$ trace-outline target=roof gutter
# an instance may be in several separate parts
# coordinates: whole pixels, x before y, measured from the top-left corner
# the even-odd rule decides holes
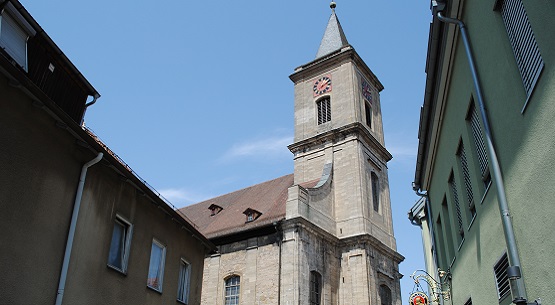
[[[464,46],[476,93],[476,96],[482,120],[484,127],[483,131],[486,139],[486,145],[492,169],[492,179],[496,186],[497,194],[497,199],[501,217],[509,261],[509,266],[507,269],[511,291],[514,303],[518,305],[528,304],[524,281],[521,274],[520,265],[520,259],[513,229],[512,220],[509,211],[503,179],[495,148],[493,144],[492,135],[486,112],[477,70],[475,64],[474,58],[470,47],[470,43],[465,24],[461,20],[453,18],[445,17],[442,13],[445,8],[445,3],[432,0],[432,11],[440,21],[449,24],[454,24],[458,26]],[[537,302],[533,302],[532,304],[537,304]]]
[[[432,22],[430,25],[430,30],[426,69],[426,80],[424,102],[420,114],[420,122],[418,134],[419,141],[418,146],[417,160],[415,174],[415,179],[412,186],[416,192],[422,185],[421,177],[425,163],[426,150],[429,134],[430,127],[432,122],[428,123],[430,117],[431,117],[433,97],[435,92],[436,75],[437,67],[437,55],[439,51],[440,23],[438,22]]]

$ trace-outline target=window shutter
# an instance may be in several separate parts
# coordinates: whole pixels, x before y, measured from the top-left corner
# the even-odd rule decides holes
[[[507,269],[509,265],[507,254],[505,253],[498,262],[494,265],[494,270],[499,301],[504,297],[510,293],[510,286],[508,277],[507,273]]]
[[[28,35],[10,15],[5,12],[1,15],[0,36],[0,46],[21,66],[27,71],[26,44],[27,39]]]
[[[523,4],[522,0],[504,0],[501,6],[501,13],[509,38],[521,76],[527,96],[530,96],[543,68],[544,64]]]

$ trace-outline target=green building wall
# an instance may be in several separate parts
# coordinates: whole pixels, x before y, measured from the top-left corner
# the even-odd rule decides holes
[[[500,12],[494,9],[496,0],[467,0],[448,2],[447,16],[461,19],[466,24],[484,97],[485,105],[501,169],[521,263],[521,267],[529,302],[535,299],[554,300],[555,293],[552,288],[555,283],[552,257],[555,252],[555,239],[551,237],[555,227],[552,210],[555,196],[555,108],[554,52],[555,4],[551,1],[523,1],[533,31],[544,62],[544,68],[528,102],[516,62]],[[493,183],[487,189],[481,178],[475,144],[467,116],[470,105],[476,95],[468,62],[459,30],[453,25],[442,24],[443,30],[439,63],[442,73],[437,77],[445,82],[438,81],[433,101],[435,120],[420,123],[436,125],[438,137],[427,140],[426,161],[429,166],[424,169],[421,178],[421,189],[428,192],[432,215],[428,215],[434,226],[435,247],[437,251],[439,267],[452,273],[452,304],[463,304],[471,297],[473,304],[510,304],[511,296],[498,300],[493,267],[506,250],[500,214],[497,201],[497,191]],[[460,143],[463,143],[468,161],[476,213],[474,220],[470,215],[457,153]],[[456,184],[463,220],[464,240],[460,243],[456,211],[449,182],[452,175]],[[449,36],[455,34],[453,49],[449,50]]]

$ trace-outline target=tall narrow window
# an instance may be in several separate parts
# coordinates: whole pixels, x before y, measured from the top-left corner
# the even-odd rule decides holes
[[[325,97],[321,99],[320,98],[317,102],[318,118],[318,125],[325,123],[331,120],[331,110],[330,97]]]
[[[124,273],[127,271],[127,266],[129,255],[132,231],[132,226],[129,222],[125,220],[120,216],[116,215],[112,236],[108,258],[108,266],[113,268]]]
[[[468,202],[468,209],[470,213],[471,219],[476,215],[476,211],[474,203],[472,186],[471,181],[467,158],[463,143],[461,141],[457,155],[458,155],[461,171],[463,175],[466,193],[466,198]]]
[[[530,97],[537,81],[544,66],[543,60],[525,10],[522,0],[502,0],[499,8],[501,13],[519,70],[527,96]]]
[[[0,47],[4,49],[12,58],[16,62],[27,71],[27,39],[29,35],[27,33],[18,23],[15,18],[13,18],[5,9],[0,18]]]
[[[380,299],[381,301],[381,305],[392,305],[392,302],[391,291],[389,287],[385,285],[380,285],[379,290]]]
[[[379,197],[380,191],[379,179],[378,177],[373,171],[371,174],[372,191],[372,195],[373,205],[374,211],[379,212],[380,204],[379,200],[380,196]]]
[[[365,102],[365,118],[366,124],[371,130],[372,126],[372,109],[369,103],[367,102]]]
[[[320,305],[321,303],[321,276],[318,272],[314,271],[310,271],[310,305]]]
[[[446,270],[450,267],[449,266],[447,262],[448,258],[447,259],[447,254],[445,246],[445,242],[442,223],[441,217],[438,216],[436,223],[435,230],[436,236],[435,240],[437,241],[436,253],[438,258],[439,267],[442,269]]]
[[[178,283],[178,289],[177,300],[185,304],[189,303],[188,302],[188,298],[190,289],[190,283],[191,265],[181,258],[180,265],[180,269]]]
[[[238,276],[233,276],[225,280],[225,305],[238,305],[239,303],[240,289],[240,277]]]
[[[496,284],[498,295],[499,300],[503,299],[506,296],[510,293],[510,288],[509,279],[507,273],[507,269],[509,265],[508,258],[506,253],[505,253],[494,266],[494,272],[496,280]]]
[[[449,179],[449,183],[455,208],[456,215],[457,219],[458,230],[458,234],[460,238],[459,243],[460,241],[461,243],[464,238],[464,232],[462,215],[460,207],[459,198],[457,187],[454,177],[453,173],[451,173],[451,175]]]
[[[453,224],[451,222],[450,208],[449,207],[446,199],[444,196],[442,203],[442,208],[443,218],[445,223],[444,232],[445,236],[444,237],[446,241],[446,247],[447,253],[445,254],[449,256],[449,260],[453,259],[454,255],[454,245],[452,235],[452,228]]]
[[[476,149],[477,154],[480,168],[482,180],[486,188],[488,187],[491,181],[490,173],[488,165],[488,157],[481,128],[480,121],[477,110],[474,103],[472,102],[469,112],[469,120]]]
[[[470,298],[463,304],[466,305],[472,305],[472,299]]]
[[[166,248],[165,246],[156,240],[153,240],[152,244],[148,276],[147,281],[147,286],[162,293],[162,287],[164,268]]]

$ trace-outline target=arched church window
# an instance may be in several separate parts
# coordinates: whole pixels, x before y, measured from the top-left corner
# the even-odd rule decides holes
[[[380,203],[379,200],[380,187],[379,186],[379,179],[377,175],[373,172],[371,174],[372,194],[373,205],[374,211],[379,212]]]
[[[240,289],[240,277],[236,275],[230,277],[225,280],[225,305],[238,305],[239,303]]]
[[[317,106],[318,114],[318,125],[331,121],[331,110],[330,97],[328,96],[329,97],[324,97],[320,99],[316,102]]]
[[[321,303],[321,275],[316,271],[311,271],[310,274],[310,305],[320,305]]]
[[[379,288],[379,292],[381,303],[381,305],[392,305],[391,291],[389,287],[384,284],[381,284]]]

